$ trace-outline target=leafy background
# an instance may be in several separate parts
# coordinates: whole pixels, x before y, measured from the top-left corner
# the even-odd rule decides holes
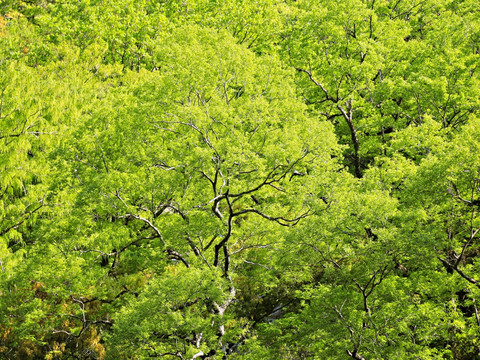
[[[0,3],[0,356],[6,359],[315,359],[478,359],[480,322],[476,300],[480,295],[480,233],[479,6],[475,0],[230,1],[35,0]]]

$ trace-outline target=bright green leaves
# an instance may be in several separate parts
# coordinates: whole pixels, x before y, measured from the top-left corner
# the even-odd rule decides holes
[[[87,0],[83,1],[66,1],[50,4],[47,11],[37,20],[41,25],[44,37],[55,44],[66,42],[71,42],[83,50],[90,45],[102,43],[103,47],[102,62],[111,64],[116,63],[122,65],[123,69],[139,70],[144,67],[151,69],[156,65],[152,63],[151,54],[155,40],[165,32],[168,22],[164,15],[159,11],[159,5],[153,1],[129,2],[112,0],[106,1]]]
[[[216,29],[226,30],[235,37],[236,41],[256,53],[265,54],[273,54],[279,39],[287,14],[291,13],[291,9],[284,1],[270,0],[264,0],[253,3],[246,1],[221,1],[199,0],[201,1],[165,2],[161,4],[162,10],[171,22],[182,25],[192,23],[205,27]]]
[[[13,63],[9,66],[4,68],[0,81],[1,90],[0,145],[0,161],[2,169],[0,176],[0,238],[11,248],[18,249],[18,245],[22,243],[22,236],[20,230],[29,226],[45,205],[46,189],[46,177],[48,173],[48,168],[45,158],[46,149],[49,147],[52,136],[52,128],[48,122],[51,112],[51,99],[36,99],[34,95],[42,92],[45,97],[49,97],[49,82],[20,63]],[[42,90],[38,91],[37,86]]]
[[[478,100],[478,7],[475,1],[309,1],[123,1],[71,0],[59,2],[3,3],[0,25],[0,317],[0,354],[20,358],[145,358],[151,356],[186,358],[392,358],[471,358],[479,352],[478,331],[480,193]]]
[[[298,81],[308,104],[318,114],[334,123],[341,143],[350,144],[350,149],[345,151],[347,163],[356,176],[361,177],[364,169],[373,163],[374,159],[387,151],[392,133],[403,129],[410,124],[418,125],[430,118],[447,128],[454,128],[466,122],[469,116],[476,111],[478,98],[476,92],[478,76],[474,70],[479,56],[473,52],[470,37],[465,38],[465,33],[475,37],[475,29],[458,20],[459,16],[446,9],[451,5],[426,2],[410,3],[404,1],[394,4],[380,2],[370,3],[357,1],[339,3],[335,2],[325,2],[320,5],[307,2],[294,2],[285,27],[285,34],[280,42],[282,59],[299,70]],[[468,4],[461,4],[456,11],[462,13],[468,9]]]
[[[46,67],[29,68],[22,61],[8,63],[4,68],[1,81],[2,107],[0,142],[0,162],[2,168],[0,174],[0,235],[2,270],[1,274],[2,294],[2,317],[9,320],[2,324],[2,330],[7,332],[1,343],[8,349],[19,349],[15,356],[21,357],[42,353],[47,342],[52,344],[51,331],[64,321],[61,304],[67,299],[73,289],[85,289],[80,275],[84,268],[81,259],[68,259],[59,239],[51,239],[45,225],[53,216],[61,214],[55,192],[68,176],[56,178],[57,173],[52,160],[52,153],[58,151],[60,143],[69,132],[64,129],[78,111],[77,107],[90,87],[86,85],[81,70],[82,80],[78,81],[78,73],[73,71],[72,65],[75,61],[75,52],[65,47],[61,51],[69,55],[64,62],[50,64]],[[71,286],[65,286],[66,277],[60,274],[68,274]],[[75,86],[80,84],[84,90],[80,91]]]
[[[314,177],[327,176],[338,169],[332,156],[339,154],[332,126],[309,117],[304,106],[296,96],[292,72],[274,57],[258,58],[226,32],[217,32],[195,26],[187,26],[176,30],[155,46],[152,57],[157,65],[156,71],[120,74],[115,67],[96,64],[94,59],[85,65],[82,54],[66,56],[65,63],[76,61],[90,71],[82,75],[59,72],[70,100],[64,107],[70,116],[59,122],[60,141],[49,155],[55,176],[49,184],[51,207],[34,234],[45,239],[25,265],[29,269],[45,251],[51,250],[58,266],[30,275],[42,282],[49,299],[66,307],[61,316],[51,319],[52,332],[66,335],[69,343],[86,344],[84,337],[110,327],[112,317],[119,321],[111,341],[120,350],[128,348],[131,332],[127,324],[137,320],[141,328],[138,343],[146,343],[144,351],[176,352],[175,341],[184,343],[183,356],[227,351],[227,343],[237,343],[243,334],[238,327],[245,321],[233,318],[228,308],[235,298],[237,282],[259,277],[259,288],[270,289],[278,286],[274,274],[264,274],[257,270],[271,267],[276,261],[275,250],[285,241],[281,227],[295,224],[326,206],[316,203],[315,195],[320,189]],[[88,85],[80,86],[77,76],[88,76]],[[101,50],[92,46],[86,49],[97,55]],[[238,313],[254,310],[248,303]],[[151,318],[149,309],[160,314],[161,318]],[[122,306],[124,310],[117,318],[112,314]],[[128,300],[133,293],[139,300]],[[66,278],[68,266],[72,273]]]
[[[209,309],[216,304],[221,304],[228,299],[228,283],[220,278],[221,273],[216,273],[208,268],[200,269],[189,269],[181,265],[168,267],[162,277],[153,279],[138,298],[131,298],[127,304],[118,314],[114,329],[114,334],[109,341],[113,344],[112,358],[117,354],[128,354],[129,356],[152,355],[163,353],[175,353],[179,351],[186,356],[190,357],[199,352],[208,353],[210,348],[216,348],[218,327],[217,322],[222,321],[228,330],[229,320],[222,320]]]

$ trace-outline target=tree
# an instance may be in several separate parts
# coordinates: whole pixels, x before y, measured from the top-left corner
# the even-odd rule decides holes
[[[186,27],[175,32],[156,47],[155,56],[160,70],[154,72],[126,73],[116,87],[106,90],[95,106],[83,111],[50,156],[56,170],[51,187],[52,201],[60,205],[43,218],[37,233],[48,241],[30,249],[30,253],[44,254],[47,250],[58,262],[59,266],[35,274],[51,302],[63,304],[65,311],[56,310],[58,319],[50,319],[55,341],[65,343],[67,349],[108,328],[115,322],[110,338],[112,346],[123,352],[168,353],[192,356],[197,354],[229,353],[241,336],[240,323],[228,314],[228,308],[235,299],[239,271],[248,278],[251,265],[267,266],[275,243],[283,242],[280,228],[296,224],[313,213],[310,197],[314,188],[303,180],[335,169],[335,160],[330,157],[337,147],[329,124],[310,120],[304,113],[305,107],[295,96],[291,72],[273,58],[259,59],[225,32],[217,33],[197,27]],[[147,317],[152,312],[174,315],[167,327]],[[154,294],[163,293],[178,280],[178,288],[162,302]],[[145,330],[137,329],[138,337],[132,338],[131,320],[145,325]],[[102,77],[101,66],[90,81],[99,81]],[[179,319],[188,315],[189,319],[184,325]],[[117,319],[113,311],[123,307]],[[131,348],[131,340],[140,347]]]
[[[184,359],[254,358],[473,359],[478,352],[478,217],[479,192],[478,155],[478,6],[475,1],[353,0],[345,2],[279,1],[120,1],[3,2],[0,29],[0,354],[6,358],[70,358],[89,359],[158,357]]]

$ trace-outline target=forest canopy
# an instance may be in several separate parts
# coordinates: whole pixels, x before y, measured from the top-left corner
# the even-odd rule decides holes
[[[476,0],[261,0],[257,1],[229,0],[164,1],[158,0],[7,0],[0,2],[0,358],[9,359],[426,359],[480,359],[480,344],[480,220],[480,6]]]

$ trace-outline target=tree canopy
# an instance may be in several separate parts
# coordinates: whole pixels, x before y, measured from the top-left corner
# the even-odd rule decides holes
[[[480,8],[475,0],[328,0],[192,1],[124,0],[2,1],[0,10],[0,357],[7,359],[373,359],[479,359],[480,318],[476,299],[480,297]]]

